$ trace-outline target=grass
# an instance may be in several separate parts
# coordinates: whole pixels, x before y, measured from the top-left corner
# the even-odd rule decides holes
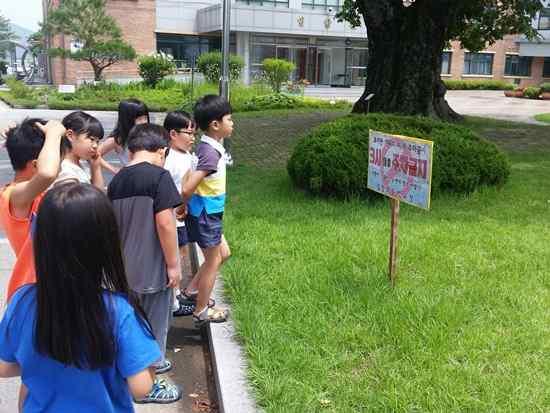
[[[550,113],[542,113],[544,114],[539,114],[535,115],[535,119],[538,121],[548,123],[550,123]]]
[[[233,150],[240,166],[230,171],[226,231],[234,255],[224,269],[225,287],[249,362],[249,375],[260,405],[268,412],[475,412],[546,411],[550,405],[548,352],[550,348],[550,281],[548,277],[550,232],[550,179],[550,133],[544,127],[470,118],[465,123],[499,144],[510,153],[514,168],[510,181],[503,189],[484,189],[466,197],[443,196],[434,200],[430,213],[404,206],[401,214],[399,279],[396,289],[390,288],[387,278],[389,209],[385,201],[371,206],[359,200],[343,203],[328,199],[316,199],[292,188],[283,164],[305,121],[311,126],[323,120],[322,116],[303,113],[270,115],[238,118]]]

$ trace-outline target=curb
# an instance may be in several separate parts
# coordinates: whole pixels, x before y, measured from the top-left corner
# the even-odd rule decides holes
[[[257,407],[254,399],[252,390],[249,385],[246,377],[247,365],[243,350],[236,338],[235,328],[231,315],[231,307],[223,300],[223,281],[219,274],[213,292],[216,303],[230,309],[230,317],[228,321],[223,323],[208,323],[207,332],[217,394],[220,413],[251,413],[262,412]],[[197,249],[199,266],[204,260],[199,248],[192,244]]]

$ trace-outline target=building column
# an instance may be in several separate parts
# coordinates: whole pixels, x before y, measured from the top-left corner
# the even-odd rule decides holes
[[[237,54],[242,57],[244,61],[244,65],[242,73],[242,78],[244,83],[248,85],[251,81],[250,70],[251,67],[250,62],[250,32],[237,32],[236,35],[237,50]]]

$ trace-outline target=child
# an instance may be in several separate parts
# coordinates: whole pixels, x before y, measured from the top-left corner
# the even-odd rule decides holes
[[[169,172],[163,169],[168,142],[167,132],[161,126],[149,124],[135,125],[129,135],[128,148],[132,155],[132,161],[113,178],[108,188],[108,194],[113,204],[121,235],[129,286],[137,294],[151,324],[152,328],[161,350],[162,358],[155,368],[158,374],[171,370],[171,363],[165,357],[167,335],[171,319],[173,290],[181,282],[181,271],[177,243],[176,225],[173,209],[182,203],[182,199],[171,178]],[[153,392],[145,398],[147,402],[168,403],[179,399],[180,391],[175,385],[168,385],[165,393],[160,396]]]
[[[142,102],[136,99],[128,99],[120,102],[118,108],[118,118],[116,126],[111,136],[104,141],[100,147],[99,152],[102,157],[114,150],[123,168],[129,162],[128,143],[128,135],[131,129],[136,125],[150,122],[149,112],[147,106]],[[115,167],[102,159],[101,163],[104,168],[115,174],[121,169]]]
[[[167,114],[164,121],[164,128],[168,131],[169,137],[170,152],[166,158],[165,169],[169,171],[175,184],[179,191],[183,192],[182,184],[185,180],[187,175],[192,168],[193,156],[190,151],[194,142],[194,137],[196,129],[194,123],[188,113],[181,111],[174,111]],[[183,218],[176,221],[179,251],[181,263],[187,256],[188,247],[187,249],[188,239],[185,224]],[[191,315],[194,308],[194,303],[186,303],[179,300],[180,292],[177,287],[175,291],[176,300],[174,301],[173,314],[175,316]]]
[[[8,302],[16,290],[23,285],[35,282],[35,273],[32,252],[31,229],[43,192],[47,190],[57,177],[60,165],[60,154],[61,140],[65,133],[65,129],[61,123],[57,121],[46,122],[39,119],[26,119],[18,126],[7,131],[5,144],[15,174],[14,181],[3,188],[0,194],[0,223],[16,256],[16,262],[8,285],[7,296]]]
[[[160,356],[160,352],[143,312],[131,295],[127,284],[116,221],[111,204],[104,193],[90,185],[68,183],[52,188],[45,196],[39,208],[34,237],[34,257],[36,262],[37,282],[19,289],[13,297],[0,325],[0,377],[22,376],[22,381],[27,390],[23,403],[23,412],[134,412],[131,396],[139,399],[151,391],[154,373],[150,367]]]
[[[96,118],[82,111],[76,111],[68,115],[61,121],[66,130],[65,138],[62,140],[63,158],[61,165],[61,170],[53,185],[72,180],[82,183],[91,183],[98,188],[104,190],[104,182],[101,167],[101,158],[98,152],[99,141],[103,138],[104,132],[102,125]],[[80,164],[80,160],[86,160],[90,163],[91,176]]]
[[[194,109],[194,118],[200,128],[205,132],[197,148],[196,155],[198,159],[196,170],[192,171],[184,184],[184,199],[190,199],[188,206],[188,214],[186,218],[186,227],[188,231],[189,241],[198,243],[203,252],[205,260],[192,281],[184,293],[186,298],[196,296],[196,308],[193,314],[193,319],[195,326],[200,327],[209,322],[222,322],[227,320],[228,311],[209,306],[210,296],[213,289],[217,273],[221,265],[229,255],[229,248],[223,236],[223,229],[222,222],[225,202],[226,172],[225,152],[222,143],[223,139],[230,136],[233,130],[232,112],[230,104],[224,98],[214,95],[207,95],[199,100]]]

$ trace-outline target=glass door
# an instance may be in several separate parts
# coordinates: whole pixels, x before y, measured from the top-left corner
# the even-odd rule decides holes
[[[330,85],[331,81],[332,61],[332,53],[330,49],[323,49],[319,48],[317,51],[317,62],[315,83],[321,85]]]

